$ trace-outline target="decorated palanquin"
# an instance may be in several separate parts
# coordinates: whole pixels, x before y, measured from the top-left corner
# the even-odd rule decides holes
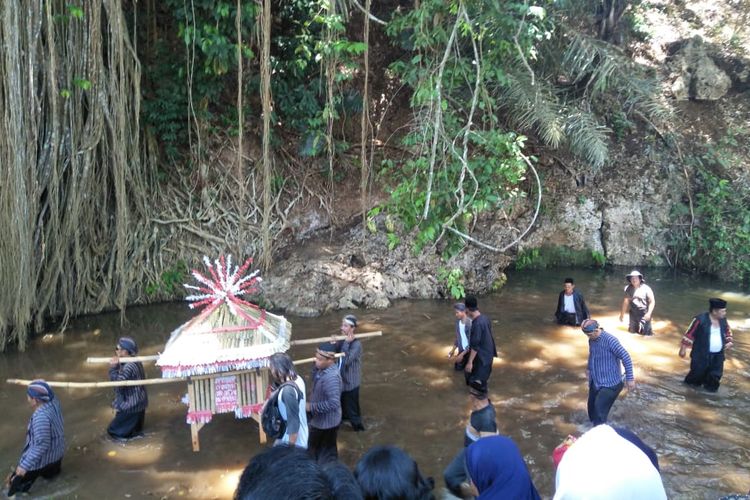
[[[248,274],[252,259],[248,259],[242,266],[233,265],[230,256],[212,261],[203,257],[208,270],[207,276],[193,269],[192,274],[199,285],[185,285],[193,294],[187,297],[191,308],[199,310],[198,315],[175,330],[172,334],[156,364],[161,370],[163,378],[188,378],[188,406],[187,421],[190,425],[194,452],[199,450],[198,432],[215,414],[234,413],[236,418],[253,418],[260,423],[260,414],[269,382],[268,358],[275,353],[287,351],[290,345],[291,325],[284,317],[275,315],[242,298],[255,292],[261,279],[256,271]],[[265,436],[260,429],[260,441],[265,442]]]

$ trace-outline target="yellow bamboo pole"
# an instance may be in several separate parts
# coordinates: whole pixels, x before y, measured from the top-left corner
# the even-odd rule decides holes
[[[45,381],[50,387],[71,388],[103,388],[131,386],[150,385],[164,384],[176,382],[183,382],[188,379],[184,377],[182,378],[161,378],[137,380],[110,381],[88,382],[74,382],[52,381]],[[28,385],[34,380],[12,379],[7,379],[5,383],[19,385]]]
[[[146,362],[155,361],[159,358],[160,354],[154,355],[149,355],[126,357],[120,358],[120,362]],[[88,357],[86,360],[87,363],[109,363],[112,358],[111,356],[109,357]]]
[[[163,384],[186,381],[189,377],[180,377],[178,378],[157,378],[138,380],[108,381],[86,382],[45,381],[50,387],[67,388],[104,388]],[[228,372],[218,372],[214,374],[199,375],[200,377],[221,376],[232,376],[256,370],[250,369],[248,370],[240,370]],[[6,379],[6,383],[16,385],[28,385],[35,380],[15,379]],[[316,358],[312,357],[293,361],[294,364],[301,364],[313,362]],[[335,357],[339,357],[344,356],[344,353],[336,353]]]
[[[334,336],[322,337],[316,338],[299,340],[290,342],[291,346],[313,344],[333,340],[337,341],[346,339],[346,336],[342,335],[338,335]],[[374,331],[376,332],[359,333],[355,334],[355,338],[360,339],[369,338],[378,336],[382,336],[382,331]]]
[[[293,341],[289,344],[293,346],[300,345],[306,345],[325,342],[325,341],[334,340],[338,341],[346,339],[346,336],[339,335],[333,336],[323,337]],[[154,355],[146,355],[121,358],[121,362],[150,362],[158,360],[160,354]],[[354,334],[356,338],[361,339],[382,336],[382,331],[381,331]],[[112,357],[88,357],[86,360],[87,363],[109,363]]]
[[[298,360],[293,360],[293,364],[297,365],[298,364],[303,364],[307,363],[314,362],[316,358],[314,357],[310,357],[312,358],[306,358]],[[337,353],[334,355],[336,359],[337,358],[345,356],[345,353]]]

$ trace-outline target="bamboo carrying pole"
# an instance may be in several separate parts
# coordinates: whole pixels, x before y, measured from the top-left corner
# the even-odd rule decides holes
[[[306,339],[289,342],[293,346],[300,345],[304,345],[320,343],[324,342],[328,340],[333,340],[337,341],[346,339],[346,335],[335,335],[337,336],[322,337],[310,339]],[[382,336],[382,331],[377,331],[373,332],[370,332],[358,334],[355,334],[355,338],[360,339],[374,337],[378,336]]]
[[[186,381],[190,378],[199,378],[208,377],[213,375],[220,376],[229,376],[242,374],[254,369],[225,372],[218,372],[214,374],[199,375],[191,377],[169,378],[157,378],[138,380],[108,381],[90,382],[73,382],[51,381],[45,381],[50,387],[67,388],[103,388],[163,384]],[[9,384],[29,386],[34,380],[15,379],[7,379],[5,382]],[[313,362],[316,358],[312,357],[292,361],[295,365]],[[335,353],[336,358],[344,356],[344,353]]]
[[[333,336],[299,340],[290,342],[291,346],[315,344],[324,342],[328,340],[333,340],[337,341],[346,339],[346,336],[342,335],[336,335],[338,336]],[[148,355],[123,358],[124,362],[149,362],[158,360],[160,354],[155,355]],[[88,357],[86,360],[87,363],[109,363],[112,357]],[[368,332],[354,335],[359,339],[369,338],[378,336],[382,336],[382,331],[377,331],[373,332]]]
[[[160,357],[160,353],[155,355],[150,355],[136,356],[121,358],[121,362],[145,362],[156,361]],[[109,363],[112,357],[88,357],[86,360],[87,363]]]

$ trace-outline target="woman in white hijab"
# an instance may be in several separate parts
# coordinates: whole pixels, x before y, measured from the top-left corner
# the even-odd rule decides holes
[[[660,475],[647,455],[635,445],[623,438],[611,427],[605,424],[595,427],[584,434],[567,450],[557,469],[555,500],[573,500],[577,499],[596,500],[623,500],[627,499],[650,500],[659,500],[667,498]]]

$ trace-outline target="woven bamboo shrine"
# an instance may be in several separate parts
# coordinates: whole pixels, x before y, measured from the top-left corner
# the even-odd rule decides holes
[[[269,383],[268,358],[275,353],[287,351],[290,346],[292,326],[284,317],[272,314],[240,297],[254,293],[261,279],[257,272],[247,273],[253,260],[249,259],[241,266],[233,266],[231,256],[210,261],[203,257],[209,274],[191,271],[199,285],[184,285],[195,293],[187,297],[191,308],[200,310],[197,316],[179,327],[173,332],[156,364],[161,370],[162,378],[188,378],[188,405],[187,422],[191,427],[193,450],[200,451],[198,434],[202,426],[210,422],[215,414],[234,413],[236,418],[252,418],[260,423],[260,415]],[[259,424],[260,441],[265,443],[265,436]]]

